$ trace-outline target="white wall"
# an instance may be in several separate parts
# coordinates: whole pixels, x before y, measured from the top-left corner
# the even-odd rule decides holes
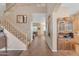
[[[7,39],[7,50],[27,50],[27,46],[17,38],[12,34],[5,29],[4,30],[5,35],[6,33]],[[3,49],[0,49],[1,50],[5,50],[5,48],[1,48]]]
[[[46,21],[46,13],[33,13],[32,16],[32,20],[33,18],[32,22],[37,23],[42,23]]]
[[[46,41],[50,49],[52,50],[52,43],[53,33],[52,29],[53,31],[52,20],[53,18],[52,17],[53,11],[56,4],[47,4],[47,9],[46,22]],[[48,35],[48,17],[50,14],[50,25],[49,29],[50,33],[50,38]]]

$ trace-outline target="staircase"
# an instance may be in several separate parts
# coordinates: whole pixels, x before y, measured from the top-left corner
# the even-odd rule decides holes
[[[22,42],[26,45],[27,45],[27,41],[26,38],[27,40],[26,33],[21,32],[14,27],[8,20],[0,20],[0,25],[4,27],[2,28],[4,28],[11,33]]]

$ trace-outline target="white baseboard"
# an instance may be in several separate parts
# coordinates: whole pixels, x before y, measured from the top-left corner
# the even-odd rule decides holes
[[[52,50],[52,52],[57,52],[57,50]]]
[[[28,49],[15,49],[7,48],[7,50],[25,50],[26,51]],[[0,49],[0,51],[5,51],[5,48],[1,48],[3,49]]]

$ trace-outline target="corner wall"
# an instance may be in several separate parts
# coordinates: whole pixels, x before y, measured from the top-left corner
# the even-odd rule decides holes
[[[53,52],[57,52],[57,18],[62,17],[69,16],[69,13],[67,8],[63,6],[60,5],[62,4],[52,4],[54,5],[50,4],[49,4],[47,8],[47,17],[46,21],[47,19],[46,24],[47,24],[46,27],[47,29],[46,34],[48,38],[46,40],[49,47]],[[48,27],[48,18],[49,14],[51,18],[50,19],[50,23]],[[48,35],[48,30],[50,33],[50,38]]]
[[[27,38],[29,42],[31,38],[31,28],[32,14],[35,13],[45,13],[45,8],[41,9],[42,8],[37,8],[33,6],[34,7],[30,6],[27,6],[27,4],[16,3],[16,5],[14,6],[9,10],[5,13],[5,19],[10,21],[10,24],[11,22],[13,26],[18,30],[27,34]],[[17,17],[17,15],[26,15],[27,17],[27,23],[16,23]]]
[[[57,45],[58,41],[57,34],[58,36],[57,32],[57,28],[58,30],[57,25],[57,19],[60,18],[69,16],[69,13],[67,8],[63,6],[60,5],[60,6],[55,9],[59,9],[55,11],[53,11],[53,17],[52,15],[53,19],[52,18],[53,22],[52,24],[53,28],[53,32],[52,45],[53,45],[52,48],[54,50],[51,50],[57,52]]]

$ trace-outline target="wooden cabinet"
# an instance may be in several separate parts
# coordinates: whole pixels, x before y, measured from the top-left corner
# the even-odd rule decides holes
[[[71,40],[65,40],[65,38],[64,37],[60,38],[58,37],[58,49],[75,49],[76,47],[75,47],[75,43],[79,43],[79,13],[78,14],[75,14],[69,17],[63,17],[63,18],[60,18],[58,19],[58,33],[62,32],[61,33],[65,33],[66,34],[66,33],[72,32],[74,37]],[[61,29],[59,29],[61,27],[63,28],[63,31],[60,31]],[[61,23],[63,22],[64,24],[62,24],[63,26],[61,26],[60,21],[61,21]],[[60,35],[59,33],[58,35]],[[69,23],[69,22],[71,22]],[[72,23],[70,24],[70,23]],[[63,27],[63,26],[65,26]],[[69,24],[68,23],[69,23]],[[71,24],[72,24],[72,25]]]
[[[75,49],[74,46],[75,48],[74,43],[74,39],[68,40],[67,40],[64,38],[63,37],[64,33],[62,36],[58,38],[58,50],[74,50]]]
[[[71,49],[74,49],[74,38],[72,37],[69,38],[69,37],[65,37],[68,34],[69,35],[69,33],[73,33],[74,34],[73,32],[73,22],[71,17],[64,17],[64,18],[60,18],[58,19],[58,50],[71,50]],[[61,35],[61,37],[59,37]],[[61,35],[62,32],[62,35]],[[59,33],[60,33],[60,34]]]

